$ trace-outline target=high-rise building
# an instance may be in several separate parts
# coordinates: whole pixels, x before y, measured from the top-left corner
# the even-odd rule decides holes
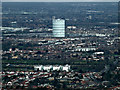
[[[65,37],[65,20],[61,19],[57,19],[53,18],[53,37]]]

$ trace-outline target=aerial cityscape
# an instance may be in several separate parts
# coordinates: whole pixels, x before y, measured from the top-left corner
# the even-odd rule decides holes
[[[96,89],[100,90],[105,89],[112,90],[116,90],[120,89],[120,55],[119,42],[120,38],[119,33],[119,6],[117,2],[2,2],[2,27],[0,27],[2,34],[2,52],[1,50],[2,58],[2,81],[1,85],[3,90],[28,90],[37,89],[43,90],[41,89],[48,90],[57,90]]]

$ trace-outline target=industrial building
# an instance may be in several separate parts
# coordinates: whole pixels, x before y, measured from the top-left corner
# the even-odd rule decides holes
[[[53,37],[65,37],[65,20],[61,19],[57,19],[53,18]]]
[[[89,51],[93,51],[97,50],[97,49],[93,47],[94,48],[90,47],[92,48],[87,48],[77,47],[76,46],[75,51],[84,51],[82,52],[87,51],[85,52]]]

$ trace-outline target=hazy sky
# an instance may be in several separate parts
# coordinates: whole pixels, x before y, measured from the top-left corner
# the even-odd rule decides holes
[[[120,0],[2,0],[3,3],[4,2],[116,2],[120,1]],[[0,1],[1,1],[1,0],[0,0]]]

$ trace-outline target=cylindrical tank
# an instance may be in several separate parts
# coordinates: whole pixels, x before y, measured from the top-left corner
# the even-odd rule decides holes
[[[53,37],[65,37],[65,20],[61,19],[53,19]]]

